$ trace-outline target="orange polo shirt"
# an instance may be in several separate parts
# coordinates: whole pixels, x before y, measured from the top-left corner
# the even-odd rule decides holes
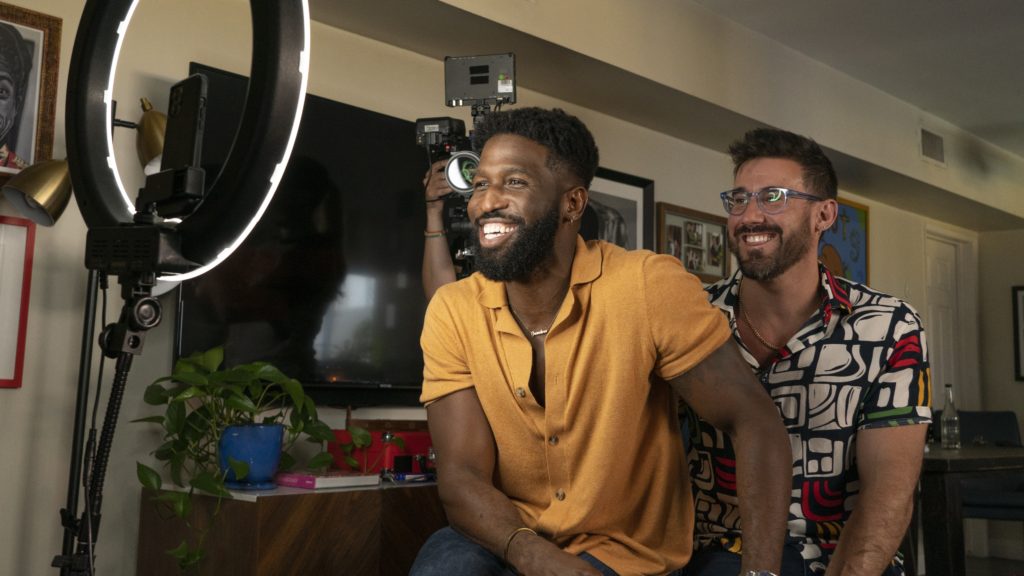
[[[531,347],[509,310],[504,283],[487,280],[479,273],[438,290],[428,308],[421,340],[425,363],[422,401],[426,404],[453,392],[474,386],[497,443],[496,486],[517,506],[525,524],[573,554],[587,551],[621,574],[661,574],[684,565],[692,548],[693,511],[689,482],[671,390],[662,380],[682,375],[730,338],[729,328],[721,313],[710,305],[699,281],[684,270],[678,259],[645,251],[627,251],[606,242],[585,242],[578,238],[568,291],[545,341],[546,406],[537,404],[528,386],[533,363]]]

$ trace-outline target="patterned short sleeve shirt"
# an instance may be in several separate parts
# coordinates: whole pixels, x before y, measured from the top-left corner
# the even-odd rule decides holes
[[[859,489],[856,455],[856,432],[862,429],[927,423],[931,422],[929,373],[925,335],[917,312],[902,300],[834,275],[820,265],[822,306],[786,344],[778,357],[762,368],[738,339],[735,311],[742,272],[737,271],[732,277],[707,288],[710,302],[729,316],[731,328],[745,359],[772,397],[788,431],[793,452],[793,486],[788,525],[789,540],[801,548],[809,573],[822,573],[838,541],[841,528],[852,512]],[[736,486],[735,453],[728,436],[688,411],[690,445],[688,453],[696,510],[695,540],[697,549],[718,546],[738,552],[742,546]]]

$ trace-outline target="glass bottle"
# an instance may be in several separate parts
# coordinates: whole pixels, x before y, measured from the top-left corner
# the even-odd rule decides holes
[[[941,441],[943,449],[959,449],[961,446],[959,417],[954,400],[952,386],[951,384],[945,384],[945,404],[942,411],[940,424],[941,430]]]

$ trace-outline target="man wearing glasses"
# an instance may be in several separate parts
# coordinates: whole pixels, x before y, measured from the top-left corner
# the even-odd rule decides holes
[[[793,453],[793,483],[782,575],[801,574],[903,575],[902,560],[895,554],[912,515],[912,496],[921,465],[926,427],[930,420],[930,383],[924,333],[917,312],[903,301],[832,274],[817,258],[818,239],[837,220],[837,179],[832,165],[819,146],[810,139],[777,129],[756,129],[729,148],[734,164],[734,188],[720,194],[728,217],[729,248],[739,261],[739,270],[731,277],[707,288],[710,301],[726,314],[742,355],[773,398],[790,436]],[[737,507],[735,480],[735,455],[729,438],[689,410],[689,457],[696,507],[695,554],[685,573],[699,575],[737,575],[744,543]]]

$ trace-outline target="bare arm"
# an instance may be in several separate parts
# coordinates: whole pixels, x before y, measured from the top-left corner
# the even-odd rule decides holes
[[[452,527],[484,547],[501,559],[504,555],[509,535],[524,524],[519,512],[508,498],[495,487],[492,480],[496,463],[495,440],[474,389],[466,389],[451,394],[429,405],[427,409],[428,422],[437,460],[439,494]],[[576,575],[601,576],[598,572],[582,560],[563,551],[543,537],[524,532],[516,535],[509,549],[508,561],[523,575]]]
[[[927,426],[922,424],[860,430],[856,437],[856,451],[860,488],[855,509],[841,532],[839,543],[830,561],[826,574],[832,576],[878,575],[889,565],[897,550],[912,516],[914,491],[920,472]]]
[[[455,270],[449,250],[446,235],[428,235],[424,240],[424,254],[422,268],[422,277],[425,294],[428,300],[432,298],[437,289],[443,285],[456,280]],[[424,177],[426,208],[426,234],[436,233],[444,230],[443,213],[444,203],[442,198],[452,192],[443,175],[446,161],[442,160],[434,163]]]
[[[678,393],[701,417],[730,436],[736,451],[737,465],[737,486],[744,538],[741,570],[770,570],[778,574],[785,538],[792,481],[792,455],[787,433],[771,398],[753,376],[748,366],[731,338],[717,350],[688,372],[671,382]]]

